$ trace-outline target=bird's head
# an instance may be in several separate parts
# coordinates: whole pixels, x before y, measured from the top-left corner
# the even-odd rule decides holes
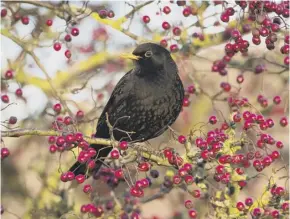
[[[145,43],[137,46],[137,47],[133,52],[132,54],[124,56],[123,57],[129,58],[135,61],[137,65],[148,72],[154,72],[157,70],[165,69],[167,64],[172,63],[172,59],[170,55],[170,52],[163,47],[157,44],[151,43]]]

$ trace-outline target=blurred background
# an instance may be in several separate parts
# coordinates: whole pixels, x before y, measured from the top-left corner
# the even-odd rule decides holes
[[[88,137],[94,132],[97,122],[97,118],[117,82],[132,66],[131,61],[122,59],[120,54],[133,51],[137,44],[148,41],[157,43],[165,39],[169,47],[175,44],[178,49],[171,49],[185,87],[195,86],[195,93],[189,96],[190,105],[184,108],[178,119],[172,128],[179,134],[188,135],[191,129],[196,129],[200,122],[207,123],[209,116],[215,115],[219,119],[216,127],[220,127],[223,122],[230,119],[232,112],[225,98],[232,96],[246,97],[257,112],[261,112],[265,117],[274,119],[276,127],[266,132],[285,144],[280,152],[283,159],[276,162],[274,167],[288,166],[289,155],[289,144],[288,127],[281,127],[278,122],[283,116],[288,115],[289,82],[288,77],[288,69],[283,62],[284,56],[279,52],[283,42],[284,31],[279,34],[275,49],[268,50],[264,41],[259,45],[252,45],[252,32],[245,29],[253,24],[244,17],[242,12],[231,0],[226,7],[233,6],[237,12],[230,19],[229,23],[220,22],[220,16],[226,5],[211,2],[193,1],[180,6],[174,1],[103,1],[75,2],[47,1],[22,3],[3,1],[0,9],[7,9],[7,16],[1,16],[1,95],[9,95],[9,103],[1,103],[1,131],[13,130],[18,128],[48,130],[56,119],[53,107],[61,98],[74,116],[81,110],[84,114],[83,122],[76,123],[76,129]],[[64,183],[59,180],[60,174],[74,162],[74,154],[70,151],[59,153],[50,153],[47,137],[39,136],[23,136],[18,138],[2,138],[2,147],[10,148],[10,156],[1,162],[1,203],[6,212],[1,216],[5,219],[21,218],[87,218],[79,213],[80,206],[94,199],[112,199],[112,193],[105,183],[90,179],[89,181],[97,190],[90,198],[82,192],[82,185],[72,187],[70,183]],[[159,186],[153,186],[144,193],[146,198],[137,205],[142,213],[142,218],[189,218],[183,202],[191,196],[180,189],[174,189],[161,198],[151,201],[145,200],[159,191]],[[249,52],[236,54],[227,65],[227,74],[222,76],[217,72],[211,72],[214,61],[223,59],[225,44],[230,41],[230,31],[234,28],[241,29],[243,39],[250,42]],[[153,150],[161,149],[167,146],[175,148],[180,154],[184,154],[184,147],[171,138],[169,132],[149,142]],[[250,181],[240,198],[260,196],[270,177],[259,177],[254,181]],[[171,30],[164,31],[161,24],[166,21],[173,27],[179,27],[182,31],[181,36],[174,36]],[[115,195],[123,200],[124,190],[129,186],[123,181],[115,190]],[[204,212],[208,203],[204,198],[194,202],[194,208]],[[100,10],[113,10],[114,18],[100,19]],[[169,168],[154,166],[160,173],[160,179],[156,180],[156,185],[161,182]],[[232,86],[231,92],[221,92],[220,82],[229,82]],[[67,42],[64,37],[77,27],[80,33]],[[262,95],[269,101],[267,108],[257,102],[258,95]],[[133,177],[141,177],[134,170],[137,165],[133,163],[128,165]],[[184,17],[184,10],[188,7],[198,12]],[[272,99],[279,94],[282,100],[280,105],[274,105]],[[5,80],[5,73],[10,69],[13,73],[13,79]],[[8,124],[12,115],[17,118],[17,124]],[[241,85],[236,81],[238,75],[243,75],[244,81]],[[165,6],[170,7],[171,11],[168,15],[163,12]],[[207,124],[203,128],[205,132],[215,127]],[[271,176],[271,167],[263,172],[266,176]],[[61,50],[55,51],[55,43],[61,43]],[[144,23],[144,16],[150,16],[149,24]],[[16,92],[20,87],[23,93],[20,98]],[[256,73],[259,65],[263,67],[262,73]],[[241,135],[243,127],[238,127],[237,135]],[[28,24],[24,24],[22,17],[28,17]],[[201,213],[201,218],[211,218],[205,213]],[[47,20],[51,20],[52,24],[47,26]],[[67,58],[68,49],[72,57]],[[285,179],[280,181],[285,185]],[[284,172],[281,176],[288,174]]]

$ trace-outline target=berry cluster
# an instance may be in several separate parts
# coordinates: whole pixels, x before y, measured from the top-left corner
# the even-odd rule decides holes
[[[236,208],[241,212],[246,215],[250,210],[251,212],[250,213],[255,217],[264,217],[275,218],[279,218],[282,216],[281,213],[286,214],[289,212],[289,202],[283,201],[287,196],[284,188],[280,186],[273,185],[272,188],[265,192],[269,192],[271,195],[270,201],[273,206],[275,206],[275,208],[264,208],[264,209],[256,207],[257,208],[252,208],[254,201],[251,197],[246,198],[244,202],[240,202],[242,201],[236,203]]]

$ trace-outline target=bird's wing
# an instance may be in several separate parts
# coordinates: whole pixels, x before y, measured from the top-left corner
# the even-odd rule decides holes
[[[124,75],[117,84],[114,89],[109,100],[108,101],[98,121],[96,136],[97,137],[109,138],[109,130],[107,126],[106,119],[106,113],[108,113],[109,121],[114,121],[119,118],[113,118],[117,115],[123,114],[126,110],[127,102],[130,101],[130,95],[129,95],[132,88],[133,82],[131,78],[132,74],[132,70],[131,70]],[[110,124],[113,125],[115,124]]]

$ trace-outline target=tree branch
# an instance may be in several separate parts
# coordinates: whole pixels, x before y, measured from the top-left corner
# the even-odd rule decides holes
[[[14,129],[16,130],[2,131],[1,132],[1,137],[12,137],[31,136],[63,136],[63,133],[58,131],[50,130],[25,129]],[[162,157],[154,154],[145,148],[143,147],[136,147],[130,152],[133,156],[135,152],[136,154],[138,154],[145,158],[154,162],[158,165],[172,167],[172,165],[168,163],[168,161]],[[103,145],[116,147],[119,143],[118,141],[113,141],[109,139],[84,137],[84,140],[88,142],[90,144],[95,144],[100,145],[100,147]],[[139,157],[135,156],[133,160],[130,160],[130,162],[134,162]]]

